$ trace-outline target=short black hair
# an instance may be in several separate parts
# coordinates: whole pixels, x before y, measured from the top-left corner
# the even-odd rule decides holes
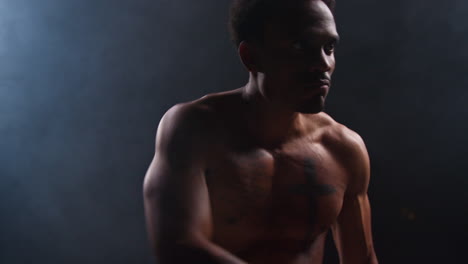
[[[275,8],[279,8],[278,3],[285,1],[292,1],[290,0],[233,0],[230,9],[229,24],[229,31],[231,36],[231,40],[237,48],[241,42],[245,40],[260,40],[261,38],[265,23],[270,20],[275,13]],[[333,13],[335,5],[335,0],[317,0],[319,1],[323,1]]]

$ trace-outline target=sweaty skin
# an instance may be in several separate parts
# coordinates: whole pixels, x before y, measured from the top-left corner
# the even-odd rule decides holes
[[[265,29],[265,45],[244,41],[239,45],[239,55],[250,75],[248,85],[234,90],[208,95],[194,101],[176,105],[167,111],[160,122],[156,138],[156,153],[144,180],[144,200],[148,232],[158,264],[198,263],[249,264],[309,264],[322,263],[325,238],[328,231],[332,230],[341,263],[348,264],[377,263],[372,241],[369,203],[367,193],[370,175],[369,160],[366,148],[359,135],[335,121],[322,111],[335,65],[333,50],[338,37],[333,16],[325,3],[315,0],[303,0],[286,6],[284,17],[280,16],[281,24],[271,23]]]

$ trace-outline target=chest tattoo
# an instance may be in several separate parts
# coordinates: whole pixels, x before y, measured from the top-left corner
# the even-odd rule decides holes
[[[317,174],[315,168],[314,162],[310,159],[306,159],[304,162],[304,169],[305,183],[297,185],[291,187],[289,191],[292,194],[301,195],[305,195],[309,198],[313,199],[318,196],[322,196],[331,194],[336,192],[336,189],[331,185],[317,183]]]
[[[312,159],[304,159],[304,169],[305,183],[292,186],[289,190],[289,193],[293,195],[302,195],[307,197],[308,203],[308,210],[309,222],[310,224],[306,233],[306,241],[312,239],[312,237],[316,221],[317,213],[317,208],[316,201],[317,197],[329,195],[335,193],[336,191],[335,187],[331,185],[319,183],[317,179],[316,165]]]

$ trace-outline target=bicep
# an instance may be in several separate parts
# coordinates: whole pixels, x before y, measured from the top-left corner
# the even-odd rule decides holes
[[[342,210],[338,218],[336,223],[332,228],[333,236],[339,253],[342,259],[346,261],[342,263],[368,263],[366,262],[353,262],[353,260],[360,260],[364,258],[370,258],[373,254],[373,246],[371,230],[371,217],[370,204],[366,193],[345,197]]]
[[[210,229],[211,223],[208,193],[204,177],[203,155],[196,152],[201,150],[197,148],[194,138],[183,134],[190,131],[194,135],[194,131],[187,130],[187,127],[181,126],[172,118],[161,122],[158,132],[155,156],[145,176],[143,188],[146,221],[150,239],[156,250],[162,246],[191,240],[198,236],[210,236]]]
[[[181,240],[200,232],[208,235],[209,214],[208,195],[201,170],[195,168],[179,169],[172,169],[156,156],[145,178],[144,193],[145,212],[147,219],[147,223],[150,234],[153,240]]]
[[[375,253],[374,252],[371,228],[371,210],[367,192],[370,179],[370,162],[366,147],[359,135],[352,132],[346,153],[347,159],[346,165],[348,169],[349,175],[348,186],[344,196],[342,209],[335,224],[332,229],[334,240],[343,263],[376,263]]]

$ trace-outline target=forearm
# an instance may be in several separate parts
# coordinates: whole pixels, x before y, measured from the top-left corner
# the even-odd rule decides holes
[[[175,246],[167,247],[158,251],[157,255],[157,264],[184,264],[188,263],[201,264],[248,264],[246,262],[224,249],[210,242],[206,241],[202,243],[192,244],[180,244]]]
[[[375,252],[373,252],[370,258],[368,263],[371,264],[378,264],[378,262]]]

